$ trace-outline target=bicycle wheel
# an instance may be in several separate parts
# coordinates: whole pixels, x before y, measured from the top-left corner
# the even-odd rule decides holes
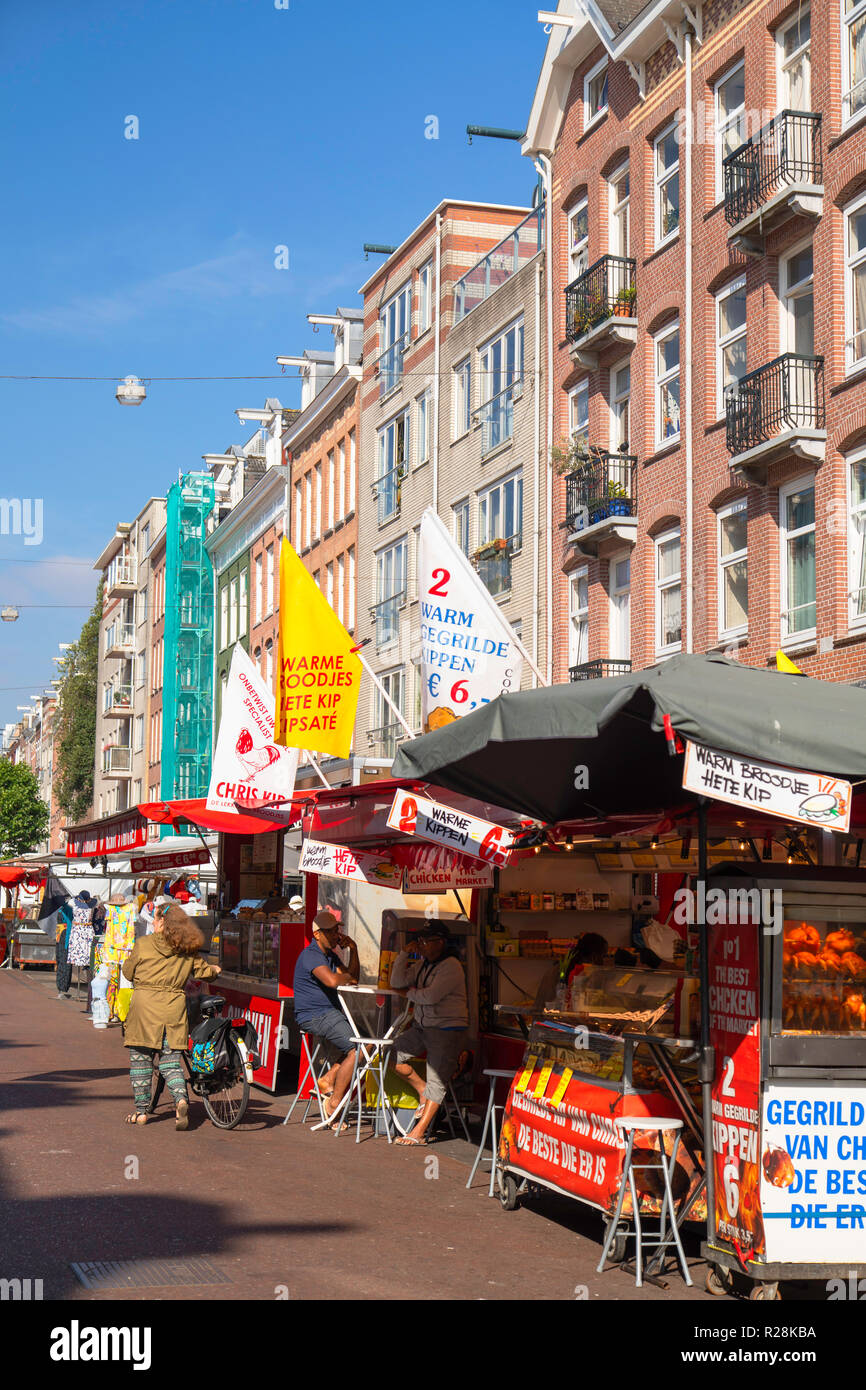
[[[249,1097],[249,1085],[241,1056],[235,1044],[229,1041],[229,1064],[221,1074],[218,1086],[203,1095],[204,1106],[209,1117],[215,1126],[226,1129],[235,1128],[242,1119],[246,1109]]]

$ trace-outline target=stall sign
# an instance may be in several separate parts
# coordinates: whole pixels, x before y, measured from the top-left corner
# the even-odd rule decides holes
[[[614,1094],[576,1079],[570,1079],[554,1105],[553,1099],[560,1090],[562,1078],[570,1069],[532,1055],[509,1091],[501,1125],[499,1156],[504,1165],[541,1179],[568,1193],[609,1211],[615,1203],[621,1171],[624,1147],[609,1111]]]
[[[67,858],[91,858],[143,847],[148,841],[148,823],[136,812],[100,830],[94,825],[82,828],[79,832],[68,832],[65,853]]]
[[[866,1240],[866,1094],[863,1089],[779,1082],[765,1086],[761,1138],[761,1194],[768,1261],[818,1263],[847,1261],[854,1265],[862,1265]]]
[[[251,1022],[256,1030],[258,1041],[260,1064],[253,1072],[253,1083],[271,1091],[275,1090],[282,1030],[284,1001],[253,995],[246,995],[230,990],[217,983],[208,985],[208,991],[226,999],[225,1017],[243,1018]]]
[[[487,589],[432,507],[422,515],[418,548],[418,586],[421,603],[421,674],[422,716],[425,730],[437,729],[480,707],[500,695],[521,689],[522,656],[513,631]]]
[[[275,741],[275,700],[251,659],[240,644],[235,644],[228,679],[223,695],[222,710],[206,803],[207,809],[239,815],[239,808],[255,808],[263,815],[285,824],[292,816],[291,798],[293,794],[298,762],[298,749],[279,746]]]
[[[189,867],[210,861],[210,852],[203,848],[198,850],[192,850],[147,857],[143,856],[130,856],[130,872],[134,874],[145,873],[151,871],[156,872],[166,869]]]
[[[414,793],[398,791],[395,795],[387,820],[388,826],[403,833],[449,847],[499,866],[507,863],[514,836],[503,827],[472,816],[448,806],[428,800]]]
[[[715,1074],[712,1092],[712,1149],[715,1189],[715,1226],[718,1239],[738,1248],[748,1257],[764,1255],[764,1230],[761,1219],[759,1145],[760,1010],[758,924],[730,922],[711,928],[708,954],[710,1043],[715,1052]]]
[[[687,741],[683,777],[683,789],[718,800],[792,821],[845,833],[849,830],[852,794],[852,783],[837,778],[763,762]]]
[[[397,890],[401,889],[403,872],[402,867],[385,857],[362,851],[356,851],[340,845],[323,842],[313,839],[305,839],[299,867],[301,871],[338,879],[358,881]]]
[[[450,890],[490,888],[493,883],[493,865],[480,865],[469,867],[443,865],[439,868],[409,867],[406,871],[403,889],[404,893],[413,893],[444,894]]]

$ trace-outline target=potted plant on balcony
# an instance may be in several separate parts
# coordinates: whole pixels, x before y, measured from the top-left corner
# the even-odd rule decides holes
[[[614,307],[614,315],[622,317],[634,317],[636,301],[636,287],[625,287],[619,290],[616,296]]]
[[[575,312],[573,330],[576,338],[580,338],[609,316],[609,311],[602,296],[595,294],[590,294],[585,297]]]

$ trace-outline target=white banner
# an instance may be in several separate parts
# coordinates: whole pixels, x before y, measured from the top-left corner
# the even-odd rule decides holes
[[[493,887],[493,870],[492,865],[479,864],[476,868],[444,867],[440,869],[412,867],[406,869],[403,893],[416,893],[443,894],[450,890],[468,890]]]
[[[390,827],[401,832],[472,855],[492,864],[505,865],[515,836],[502,827],[408,792],[397,791],[386,822]]]
[[[763,812],[787,820],[847,833],[849,829],[852,793],[851,783],[840,779],[772,764],[713,749],[687,741],[682,785],[686,790],[728,803]]]
[[[421,639],[422,715],[424,731],[439,728],[503,694],[519,690],[521,682],[522,657],[510,627],[485,586],[432,507],[422,515],[418,552],[418,588],[421,607]],[[491,550],[490,563],[506,563],[505,550]]]
[[[308,872],[328,877],[358,881],[400,890],[402,885],[403,872],[401,867],[386,857],[366,852],[352,850],[347,847],[305,838],[299,867],[301,872]]]
[[[274,744],[275,698],[241,645],[234,646],[227,684],[224,689],[220,723],[207,800],[207,809],[235,813],[252,808],[282,824],[291,818],[291,804],[269,806],[276,799],[292,799],[300,751]]]

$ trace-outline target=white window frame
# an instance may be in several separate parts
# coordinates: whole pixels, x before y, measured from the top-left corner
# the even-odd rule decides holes
[[[393,703],[404,717],[407,688],[405,667],[400,665],[378,673],[378,678]],[[380,689],[374,687],[374,728],[384,728],[390,726],[402,728]]]
[[[716,197],[717,203],[724,199],[723,139],[725,132],[737,122],[741,115],[745,117],[745,82],[743,106],[739,107],[722,122],[719,111],[719,97],[721,89],[739,70],[745,71],[745,61],[741,58],[730,67],[714,84],[714,104],[713,109],[715,137],[715,163]]]
[[[604,104],[600,106],[598,110],[590,115],[590,89],[596,78],[609,67],[609,60],[606,55],[588,71],[584,77],[583,94],[584,133],[588,130],[607,114],[609,107],[609,89],[606,94]]]
[[[748,543],[740,550],[723,557],[722,548],[723,524],[724,519],[737,513],[747,514],[747,503],[745,498],[738,498],[717,510],[717,543],[716,547],[717,565],[717,616],[719,641],[728,641],[745,637],[748,633],[748,587],[747,590],[747,608],[745,624],[727,628],[724,623],[725,595],[725,570],[742,561],[746,561],[746,581],[748,586]]]
[[[432,394],[428,388],[416,398],[416,408],[417,428],[416,432],[417,446],[417,456],[414,461],[414,466],[417,467],[430,460],[430,433]]]
[[[274,545],[270,545],[266,551],[267,575],[267,603],[266,614],[271,614],[274,610],[274,572],[275,568],[274,564],[275,558],[274,549]]]
[[[238,632],[239,624],[238,620],[239,612],[238,596],[239,582],[237,575],[230,579],[228,586],[229,598],[228,602],[229,612],[229,645],[234,645],[238,638]]]
[[[569,442],[572,446],[578,442],[578,436],[582,434],[584,448],[588,450],[589,442],[589,378],[585,377],[574,387],[568,392],[568,428]],[[581,402],[585,403],[585,430],[581,423]]]
[[[846,475],[846,490],[848,525],[848,624],[850,630],[861,630],[866,627],[866,611],[860,614],[856,613],[856,596],[861,591],[860,574],[855,569],[858,559],[857,525],[856,518],[861,517],[864,530],[866,530],[866,500],[855,507],[853,500],[852,473],[854,466],[860,464],[866,466],[866,447],[844,456]]]
[[[239,574],[238,599],[238,633],[239,639],[247,635],[248,589],[248,572],[245,567]]]
[[[319,540],[322,535],[322,524],[323,520],[322,501],[323,488],[322,485],[322,464],[320,462],[315,465],[315,489],[314,540]]]
[[[671,446],[680,440],[682,427],[682,383],[681,379],[682,365],[682,343],[680,337],[677,369],[659,373],[659,351],[661,344],[675,333],[680,334],[680,321],[677,319],[668,323],[653,336],[654,414],[655,448],[659,450]],[[661,403],[662,388],[675,379],[680,381],[679,418],[677,430],[668,435],[663,434],[664,419]]]
[[[229,644],[229,587],[227,583],[220,589],[220,650],[225,650]]]
[[[303,547],[303,483],[300,479],[295,482],[294,488],[295,508],[295,523],[293,537],[295,547],[299,552]]]
[[[346,454],[345,437],[339,441],[337,452],[338,456],[337,481],[336,520],[340,521],[344,518],[346,511]]]
[[[356,431],[353,427],[349,433],[349,463],[348,486],[348,506],[347,515],[354,515],[356,503],[355,487],[356,479]]]
[[[337,558],[337,584],[336,607],[337,616],[341,624],[344,620],[345,610],[345,552],[341,552]]]
[[[327,509],[327,531],[333,531],[335,524],[335,502],[336,480],[336,468],[335,451],[332,447],[327,453],[328,471],[328,485],[327,490],[328,494]]]
[[[866,0],[862,0],[851,7],[850,11],[846,11],[845,0],[841,2],[842,85],[842,123],[843,129],[861,120],[866,114],[866,92],[864,92],[864,101],[853,114],[851,111],[850,100],[853,89],[850,58],[851,54],[850,33],[854,25],[866,17]],[[859,88],[863,82],[862,78],[857,84]]]
[[[412,287],[410,279],[384,304],[379,314],[379,357],[383,354],[401,338],[407,338],[407,347],[411,332]]]
[[[809,102],[804,109],[811,110],[811,5],[806,5],[800,13],[796,13],[777,29],[775,34],[777,63],[777,107],[780,111],[787,108],[787,103],[782,100],[783,89],[787,80],[787,72],[802,56],[805,51],[809,51],[810,76],[809,81]],[[787,58],[784,52],[784,37],[789,31],[798,27],[806,15],[810,16],[810,37],[805,43],[801,43]]]
[[[571,572],[568,577],[569,626],[568,633],[568,668],[584,664],[589,660],[589,575],[588,566],[582,566]],[[580,582],[586,583],[586,606],[581,606],[578,601]],[[581,659],[581,631],[582,627],[585,650]],[[572,659],[576,649],[577,659]]]
[[[144,750],[145,733],[144,730],[144,715],[135,715],[133,735],[133,752],[138,753]]]
[[[630,161],[626,160],[608,177],[608,247],[611,255],[626,258],[630,257],[631,245],[630,204]],[[614,249],[614,232],[617,217],[622,215],[623,209],[625,216],[626,247]],[[623,177],[629,178],[629,190],[625,197],[617,200],[616,186]]]
[[[676,176],[678,188],[678,208],[682,209],[679,199],[679,176],[680,172],[679,145],[677,145],[677,157],[673,164],[660,170],[659,165],[659,157],[665,141],[672,132],[676,132],[678,122],[674,121],[664,128],[654,140],[653,151],[654,203],[655,249],[660,249],[679,237],[680,222],[679,217],[675,228],[665,233],[662,224],[662,190]]]
[[[409,546],[408,535],[404,534],[399,539],[375,552],[375,602],[376,607],[390,599],[396,599],[398,614],[408,601],[409,595]],[[381,649],[400,642],[400,622],[398,617],[392,638],[376,648]],[[390,571],[390,578],[386,584],[386,571]],[[390,588],[390,593],[383,592],[384,588]],[[377,617],[374,621],[374,628],[378,622]]]
[[[356,577],[355,552],[355,547],[351,546],[348,551],[348,582],[347,605],[347,630],[351,632],[355,626]]]
[[[681,527],[675,527],[654,537],[654,595],[655,617],[655,657],[666,657],[682,651],[682,540]],[[666,644],[662,643],[662,594],[675,586],[680,592],[680,623],[681,637],[679,642]],[[680,568],[677,575],[661,580],[659,573],[659,560],[661,547],[675,539],[679,541],[680,549]]]
[[[742,274],[726,284],[715,296],[716,364],[716,418],[724,418],[726,411],[726,403],[723,365],[725,348],[743,339],[746,345],[746,364],[744,375],[748,372],[748,351],[747,312],[742,325],[724,335],[721,330],[721,308],[723,300],[746,288],[746,275]]]
[[[612,660],[631,660],[631,562],[632,554],[630,549],[616,552],[609,560],[608,585],[609,619],[609,633],[608,654]],[[625,639],[624,644],[628,649],[624,655],[614,650],[614,631],[617,620],[615,598],[623,594],[628,595],[628,624],[624,635]],[[629,584],[623,588],[616,588],[616,567],[625,561],[629,567]]]
[[[866,361],[866,322],[858,335],[862,340],[861,350],[858,356],[854,356],[855,331],[854,308],[854,282],[853,273],[855,269],[862,267],[866,275],[866,247],[854,256],[849,253],[850,235],[850,220],[854,214],[866,208],[866,193],[846,206],[843,211],[844,254],[845,260],[845,312],[846,332],[845,351],[846,373],[852,373],[860,370]]]
[[[612,452],[618,452],[622,442],[631,447],[631,427],[630,422],[631,408],[630,404],[631,392],[631,358],[626,358],[611,366],[609,376],[609,411],[610,415],[609,446]],[[625,403],[628,416],[628,432],[624,441],[619,441],[617,427],[620,417],[617,412],[617,407],[621,406]],[[616,387],[616,379],[618,374],[626,369],[629,374],[629,387],[627,393],[617,392]]]
[[[780,558],[779,585],[780,605],[780,641],[782,647],[797,647],[815,641],[817,626],[789,632],[787,612],[781,605],[787,604],[788,582],[788,542],[811,531],[817,538],[817,507],[813,508],[814,518],[812,524],[789,532],[786,523],[786,502],[789,495],[810,488],[815,492],[815,474],[806,474],[781,486],[778,493]],[[817,618],[817,545],[815,551],[815,602]]]
[[[510,539],[513,535],[514,543],[511,554],[516,555],[522,547],[523,493],[523,471],[520,469],[509,473],[478,493],[478,543],[479,547],[495,539]],[[506,509],[506,501],[505,490],[512,485],[514,490],[512,508],[515,519],[519,521],[519,525],[509,536],[497,534],[490,525],[490,500],[495,492],[500,492],[499,515],[504,520]]]
[[[471,510],[470,499],[468,495],[452,505],[453,532],[455,543],[462,553],[468,557],[471,552]]]
[[[419,336],[425,332],[432,326],[433,272],[433,263],[432,258],[422,266],[418,273],[418,332]]]
[[[308,471],[304,476],[305,498],[305,522],[303,548],[307,549],[311,546],[312,540],[312,495],[313,489],[312,472]]]
[[[567,214],[569,271],[568,275],[569,283],[580,277],[588,268],[588,199],[584,195]],[[584,235],[576,240],[574,235],[575,225],[581,213],[586,214],[587,224],[587,229]]]
[[[471,357],[467,357],[453,367],[453,402],[452,437],[455,441],[465,435],[471,427],[472,417],[472,380]]]
[[[261,622],[263,614],[263,600],[262,593],[263,571],[263,557],[261,551],[256,555],[255,562],[254,578],[255,596],[255,623],[257,624]]]

